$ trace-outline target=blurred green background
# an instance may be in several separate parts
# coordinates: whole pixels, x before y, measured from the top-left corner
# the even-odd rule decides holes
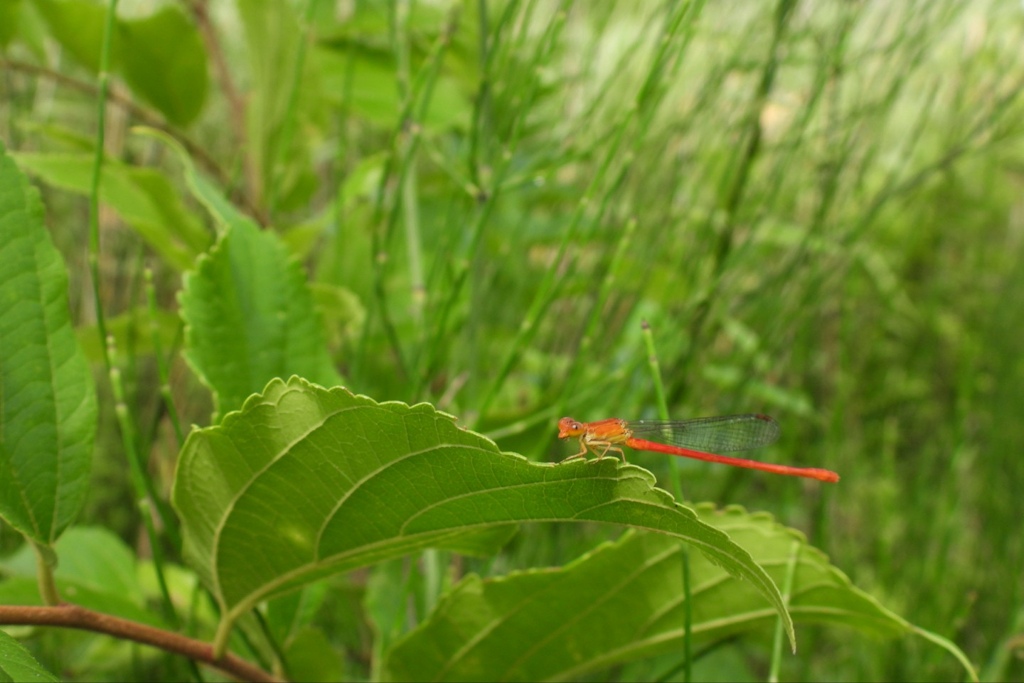
[[[684,497],[763,510],[804,531],[860,587],[912,622],[958,642],[989,680],[1024,680],[1024,544],[1022,503],[1024,255],[1022,108],[1024,7],[1008,0],[573,3],[569,2],[153,2],[121,1],[105,146],[122,184],[104,189],[102,296],[125,363],[143,447],[163,488],[169,487],[176,450],[160,399],[145,313],[143,268],[153,268],[167,352],[181,345],[175,300],[182,273],[212,239],[203,209],[190,199],[177,158],[133,125],[160,127],[184,143],[196,165],[245,211],[282,236],[311,274],[337,366],[351,389],[379,400],[430,401],[509,450],[555,461],[575,450],[554,440],[557,418],[658,417],[641,324],[651,325],[672,416],[770,412],[784,426],[781,442],[757,457],[840,472],[835,487],[683,461]],[[1,11],[0,135],[42,187],[52,232],[72,271],[72,308],[95,361],[99,354],[87,267],[87,164],[95,140],[97,52],[105,7],[91,2],[6,0]],[[941,680],[960,675],[955,660],[920,641],[866,642],[834,629],[808,628],[786,676],[820,680]],[[110,408],[103,419],[88,518],[134,540],[139,529]],[[608,533],[527,528],[491,571],[564,562]],[[181,358],[173,355],[171,390],[186,423],[208,424],[211,401]],[[630,460],[666,477],[668,457],[629,453]],[[724,670],[718,652],[700,675]],[[728,677],[752,675],[732,662]],[[748,657],[739,645],[728,661]]]

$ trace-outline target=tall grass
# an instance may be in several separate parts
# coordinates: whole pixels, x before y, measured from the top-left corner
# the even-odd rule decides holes
[[[190,135],[237,178],[236,195],[289,240],[319,284],[341,286],[351,298],[334,331],[335,355],[353,390],[382,399],[433,402],[512,449],[542,460],[565,456],[552,431],[558,416],[654,418],[656,403],[640,327],[647,320],[657,346],[669,409],[677,416],[769,411],[784,425],[777,461],[836,469],[844,479],[831,489],[680,462],[685,497],[766,510],[808,534],[854,582],[915,623],[954,639],[994,678],[1024,678],[1007,648],[1024,612],[1021,459],[1024,366],[1020,359],[1022,222],[1018,196],[1024,66],[1019,55],[1024,17],[1014,2],[744,2],[578,3],[515,1],[363,8],[349,24],[308,4],[293,19],[315,42],[293,41],[279,93],[258,92],[279,124],[248,148],[226,133],[226,87]],[[833,628],[801,633],[801,658],[783,663],[783,678],[940,679],[957,675],[956,662],[911,642],[867,644]],[[57,149],[66,144],[54,131],[86,112],[83,102],[46,99],[46,80],[10,72],[2,133],[23,149]],[[525,529],[507,555],[479,568],[488,571],[566,561],[607,534]],[[128,375],[143,447],[159,454],[173,438],[163,423],[154,368],[140,351],[138,373]],[[131,293],[104,292],[112,317],[145,303],[140,258],[105,261],[104,282],[134,281]],[[168,375],[184,420],[205,420],[209,404],[178,359]],[[159,306],[172,308],[177,275],[155,262]],[[140,253],[136,237],[107,224],[108,253]],[[124,157],[147,160],[158,153],[120,130],[114,141]],[[221,37],[226,55],[246,50],[237,26],[225,20]],[[631,459],[667,477],[665,459],[636,453]],[[266,86],[254,67],[237,77],[251,87]],[[366,59],[394,80],[366,80]],[[76,262],[73,238],[57,236]],[[37,112],[45,112],[45,127],[28,125]],[[83,299],[83,324],[95,319]],[[117,443],[112,424],[102,443]]]
[[[925,626],[963,641],[980,661],[992,656],[1021,600],[1018,570],[1024,559],[1013,523],[1023,512],[1011,491],[1024,473],[1002,438],[998,415],[1016,403],[1003,397],[1020,373],[1005,320],[1019,253],[1008,164],[1019,135],[1021,64],[1011,45],[1021,26],[1008,5],[972,6],[953,3],[780,4],[727,3],[605,8],[571,7],[564,22],[557,8],[531,3],[493,39],[497,52],[514,43],[521,61],[489,61],[489,145],[498,149],[493,184],[469,213],[424,220],[424,231],[458,243],[460,226],[473,226],[456,256],[452,290],[443,277],[428,288],[426,310],[442,313],[421,380],[427,399],[448,395],[451,410],[485,426],[523,425],[523,433],[502,442],[527,453],[550,457],[550,419],[560,414],[651,416],[655,398],[643,364],[639,322],[648,319],[658,341],[671,406],[680,415],[759,409],[779,414],[787,428],[778,459],[837,468],[845,479],[833,493],[698,467],[687,468],[686,495],[763,508],[804,529],[856,580]],[[823,631],[815,639],[804,675],[862,678],[954,675],[947,661],[902,642],[865,657],[863,647]],[[634,459],[664,474],[665,463],[639,454]],[[446,250],[432,254],[441,267],[452,255]]]

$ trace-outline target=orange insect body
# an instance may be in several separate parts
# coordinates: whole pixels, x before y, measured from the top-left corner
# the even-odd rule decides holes
[[[758,447],[774,442],[779,434],[778,424],[770,417],[758,414],[702,418],[673,422],[647,421],[632,422],[616,418],[611,418],[587,423],[566,416],[559,421],[559,438],[578,438],[581,450],[565,459],[570,460],[585,457],[588,451],[594,452],[600,460],[610,451],[616,451],[625,463],[624,446],[637,450],[657,452],[763,471],[781,475],[805,477],[832,483],[839,481],[839,474],[825,469],[795,467],[709,453],[697,448],[712,450],[735,451]],[[635,437],[637,433],[648,434],[671,443],[663,443]]]
[[[625,462],[624,452],[617,444],[625,444],[632,435],[625,420],[612,418],[586,423],[580,422],[566,416],[559,421],[559,438],[579,437],[581,451],[565,460],[584,457],[588,451],[592,451],[602,458],[609,450],[617,451]]]

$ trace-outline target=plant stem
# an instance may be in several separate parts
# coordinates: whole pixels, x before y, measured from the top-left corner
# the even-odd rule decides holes
[[[275,169],[278,170],[285,166],[294,131],[299,87],[306,61],[307,46],[312,40],[313,31],[312,14],[314,3],[310,0],[306,0],[299,22],[301,35],[298,45],[291,76],[286,107],[281,126],[281,137],[271,154]],[[270,176],[270,187],[266,188],[266,213],[268,221],[273,221],[280,184],[271,171]]]
[[[211,58],[211,66],[225,96],[231,119],[230,130],[234,132],[235,143],[242,157],[246,188],[246,201],[252,214],[263,223],[268,222],[264,213],[258,206],[262,195],[262,181],[250,150],[247,120],[247,106],[246,99],[236,85],[232,76],[233,70],[229,65],[216,32],[209,18],[208,0],[190,0],[188,4],[204,44]]]
[[[230,187],[231,181],[227,173],[218,163],[204,146],[179,129],[167,122],[159,113],[131,99],[130,94],[116,88],[107,92],[104,96],[108,104],[115,105],[126,112],[132,120],[170,135],[182,145],[199,167],[214,177],[221,186]],[[0,71],[15,71],[24,73],[34,77],[51,80],[59,86],[70,89],[91,97],[98,97],[100,91],[99,85],[84,81],[37,65],[14,59],[0,57]],[[259,216],[259,211],[249,200],[247,195],[236,198],[252,216]]]
[[[151,480],[147,475],[143,459],[138,450],[134,422],[125,399],[125,394],[119,367],[111,367],[109,375],[115,401],[115,414],[119,424],[131,479],[154,559],[154,566],[163,600],[163,607],[167,615],[177,624],[178,619],[163,572],[163,557],[161,547],[162,538],[153,522],[153,511],[150,501],[158,499]],[[112,336],[108,340],[107,354],[112,364],[116,359],[116,348]],[[176,547],[180,548],[181,539],[176,534],[172,534],[171,538]],[[177,527],[171,522],[165,529],[177,531]]]
[[[800,542],[794,541],[787,561],[785,578],[781,593],[785,608],[788,610],[792,592],[795,575],[802,547]],[[769,679],[773,683],[777,683],[782,654],[782,645],[785,638],[785,626],[781,615],[776,621],[776,626],[774,634]],[[794,654],[796,646],[794,642],[793,647]]]
[[[692,680],[692,602],[689,548],[685,545],[681,548],[682,556],[682,576],[684,596],[684,631],[683,642],[684,664],[683,677],[687,682]],[[642,332],[647,352],[648,361],[660,419],[668,421],[669,415],[657,352],[650,326],[645,319],[642,323]],[[677,501],[682,502],[683,498],[680,474],[676,458],[669,458],[669,465],[674,494]]]
[[[94,160],[89,201],[89,251],[88,260],[91,274],[94,305],[103,356],[106,367],[110,372],[111,364],[106,345],[107,333],[101,291],[99,265],[100,243],[99,220],[99,195],[105,151],[106,102],[109,83],[109,68],[113,28],[116,15],[117,0],[110,0],[104,26],[98,77],[99,90],[97,98],[97,127]]]
[[[12,606],[0,605],[0,624],[11,625],[54,626],[96,632],[152,646],[168,652],[179,654],[212,667],[241,680],[264,682],[272,682],[281,680],[231,653],[219,658],[215,657],[210,644],[151,626],[94,611],[77,605],[64,603],[56,606]]]
[[[183,444],[184,436],[179,416],[171,392],[169,374],[168,360],[164,355],[157,316],[158,308],[153,280],[153,271],[146,267],[145,274],[147,303],[153,342],[154,355],[160,380],[160,386],[159,390],[173,427],[178,449]]]
[[[41,597],[44,603],[48,605],[56,605],[60,603],[60,597],[55,582],[53,571],[56,561],[56,557],[51,547],[32,542],[35,551],[37,563],[37,579]]]
[[[415,153],[420,137],[418,130],[422,117],[418,116],[400,123],[404,133],[400,139],[402,155],[405,160],[400,188],[400,198],[396,203],[393,215],[397,217],[399,209],[404,220],[409,278],[410,282],[410,310],[417,338],[422,338],[422,330],[424,295],[423,259],[418,204],[417,175],[417,157]],[[415,95],[411,91],[408,16],[410,7],[407,3],[399,2],[394,7],[392,26],[392,40],[397,62],[396,79],[401,101],[409,103]]]

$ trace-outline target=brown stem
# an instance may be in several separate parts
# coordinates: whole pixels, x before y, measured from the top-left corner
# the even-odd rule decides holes
[[[211,67],[226,99],[232,122],[231,130],[233,131],[238,148],[241,152],[247,188],[247,195],[251,196],[254,205],[263,205],[263,193],[262,180],[249,151],[247,127],[246,98],[238,89],[232,76],[232,70],[228,64],[215,29],[209,17],[208,8],[208,0],[190,0],[186,3],[191,12],[197,28],[211,61]],[[266,225],[267,221],[261,211],[253,214]]]
[[[184,656],[212,667],[240,680],[262,682],[279,682],[273,675],[232,654],[227,654],[218,659],[214,657],[212,645],[168,631],[94,611],[77,605],[66,603],[52,607],[0,605],[0,625],[13,625],[56,626],[91,631],[141,643]]]

